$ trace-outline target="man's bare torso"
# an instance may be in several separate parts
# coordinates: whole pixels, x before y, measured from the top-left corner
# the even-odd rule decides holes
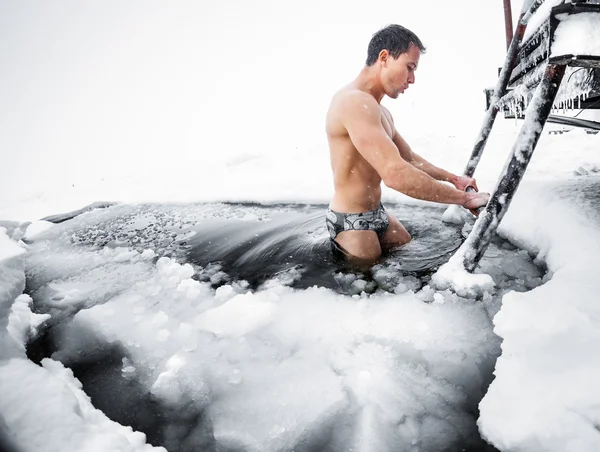
[[[381,199],[381,177],[375,170],[361,155],[352,142],[343,122],[345,112],[341,106],[344,96],[356,91],[354,87],[348,86],[336,93],[332,99],[326,120],[326,131],[329,143],[331,163],[334,177],[334,195],[330,205],[331,209],[339,212],[356,213],[374,210],[379,207]],[[393,139],[394,129],[392,117],[385,107],[379,105],[379,113],[381,122],[388,136]]]

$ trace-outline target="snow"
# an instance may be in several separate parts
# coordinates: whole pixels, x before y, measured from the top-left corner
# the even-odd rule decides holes
[[[559,23],[555,33],[555,38],[551,47],[551,56],[574,55],[600,55],[600,19],[596,13],[585,12],[566,16],[568,15],[559,15]],[[566,2],[563,0],[545,0],[533,15],[529,19],[523,41],[525,42],[540,25],[549,17],[552,8]]]
[[[137,251],[119,246],[67,254],[60,224],[40,233],[33,244],[19,246],[5,237],[15,248],[2,268],[22,274],[12,296],[15,327],[20,357],[5,362],[11,399],[0,399],[5,408],[17,402],[23,407],[51,403],[60,415],[20,421],[4,416],[10,431],[20,432],[18,439],[34,435],[52,442],[52,430],[67,428],[91,442],[90,426],[112,433],[96,450],[110,450],[111,441],[141,451],[143,439],[109,421],[78,415],[64,427],[59,421],[73,418],[73,396],[87,411],[94,410],[65,366],[81,362],[80,350],[87,350],[84,361],[103,354],[114,344],[127,344],[120,371],[126,378],[142,382],[155,401],[171,413],[163,445],[178,448],[187,441],[206,442],[209,434],[201,430],[191,439],[176,432],[178,423],[191,422],[191,414],[203,409],[211,417],[211,435],[218,444],[261,450],[289,449],[305,438],[327,438],[339,447],[389,448],[386,444],[416,444],[424,450],[434,450],[459,438],[468,442],[474,430],[464,412],[481,398],[481,380],[498,355],[498,336],[504,341],[495,369],[496,378],[480,403],[479,429],[484,437],[502,450],[526,450],[541,444],[543,450],[566,450],[574,443],[582,450],[593,450],[599,437],[588,426],[597,420],[594,385],[600,366],[591,358],[597,339],[594,273],[598,266],[598,218],[586,217],[597,201],[581,195],[586,185],[597,183],[600,161],[597,151],[598,136],[573,131],[562,135],[543,135],[529,171],[499,231],[547,263],[551,275],[541,287],[528,292],[508,292],[498,308],[488,303],[499,282],[485,273],[475,273],[484,303],[472,299],[473,282],[467,281],[457,295],[442,288],[412,289],[408,279],[393,293],[342,295],[320,288],[294,290],[275,282],[254,293],[240,286],[223,285],[216,290],[191,278],[195,270],[166,257],[156,258],[156,250]],[[22,346],[28,321],[34,331],[39,322],[60,318],[74,307],[79,311],[59,329],[61,349],[39,367],[25,359]],[[479,186],[489,190],[516,135],[514,123],[499,119],[477,172]],[[29,298],[22,292],[24,258],[31,254],[28,265],[51,272],[41,277],[52,282],[46,291],[35,296],[49,308],[44,319],[28,318]],[[47,376],[50,365],[61,366],[61,381],[49,380],[63,389],[42,393],[26,393],[20,383]],[[334,439],[326,435],[347,418],[352,432],[342,429]],[[440,150],[424,147],[426,158],[442,159]],[[57,450],[76,450],[82,443],[57,443]],[[133,231],[150,218],[148,214],[130,223]],[[446,156],[451,166],[465,160],[464,155]],[[101,210],[80,216],[91,225]],[[259,211],[247,221],[265,221]],[[577,148],[578,159],[563,151]],[[403,199],[386,190],[387,199]],[[41,248],[45,237],[56,237]],[[488,315],[499,311],[491,324]],[[13,377],[20,371],[27,379]]]
[[[30,339],[37,337],[39,328],[43,323],[51,317],[49,314],[36,314],[32,312],[32,300],[30,296],[23,294],[15,299],[8,319],[7,332],[25,351],[24,345]]]
[[[522,297],[515,292],[504,296],[502,309],[494,319],[496,333],[503,337],[502,354],[497,362],[495,372],[497,379],[480,405],[481,416],[479,421],[483,434],[503,450],[526,450],[535,448],[549,451],[572,450],[596,450],[600,445],[600,438],[595,427],[600,417],[597,407],[598,399],[590,384],[600,377],[600,363],[594,350],[600,340],[596,300],[596,284],[600,236],[597,225],[590,225],[585,212],[560,200],[553,200],[563,215],[549,217],[533,202],[527,203],[535,215],[540,214],[547,225],[541,230],[532,223],[529,229],[521,228],[519,240],[536,241],[553,274],[551,280]],[[532,240],[535,233],[543,236]],[[503,416],[509,409],[511,417]],[[569,434],[556,434],[567,430]]]
[[[0,399],[0,404],[4,407],[3,412],[4,421],[13,433],[15,442],[24,450],[65,451],[112,451],[110,450],[134,451],[165,450],[161,448],[154,448],[145,443],[145,435],[111,421],[100,411],[94,408],[69,369],[64,368],[59,362],[46,359],[38,366],[23,358],[3,361],[0,376],[0,384],[3,389]]]
[[[566,2],[563,0],[530,0],[532,1],[527,0],[523,4],[527,9],[525,17],[527,21],[527,27],[522,41],[525,42],[532,34],[536,30],[549,18],[552,8]],[[540,4],[534,12],[530,14],[531,9],[528,7]]]
[[[38,329],[52,317],[48,314],[34,314],[31,310],[32,299],[27,294],[21,294],[24,289],[25,275],[24,249],[11,242],[4,228],[0,233],[1,252],[0,263],[0,385],[0,416],[3,436],[0,445],[11,450],[78,451],[82,450],[97,451],[145,451],[154,449],[145,442],[145,435],[111,421],[99,410],[93,407],[88,397],[81,389],[81,384],[73,376],[72,372],[56,360],[43,359],[40,367],[26,358],[25,345],[27,340],[36,336]]]
[[[247,450],[290,450],[305,439],[315,441],[345,421],[354,431],[331,441],[339,449],[382,441],[388,444],[416,444],[428,451],[461,438],[468,443],[474,430],[466,410],[473,405],[497,347],[484,306],[445,294],[445,304],[424,304],[411,290],[399,295],[383,294],[353,298],[316,287],[301,292],[277,284],[258,292],[245,292],[224,300],[214,294],[207,283],[201,285],[193,298],[178,288],[191,283],[188,267],[163,257],[150,267],[151,278],[142,267],[137,277],[126,271],[130,288],[105,302],[80,311],[62,327],[58,339],[62,348],[52,357],[73,365],[116,344],[128,344],[122,371],[147,387],[156,403],[172,412],[167,431],[179,422],[192,422],[193,413],[203,409],[211,419],[212,435],[221,447],[237,445]],[[105,282],[123,279],[123,263],[103,270]],[[187,434],[172,432],[171,443],[181,448]],[[162,340],[162,332],[168,332],[168,341]],[[437,394],[432,398],[423,398],[428,393]]]
[[[219,204],[198,208],[184,203],[244,200],[268,204],[287,202],[327,204],[331,193],[329,161],[323,140],[286,140],[285,132],[310,133],[309,115],[322,116],[320,109],[290,119],[284,133],[277,133],[278,122],[261,112],[244,111],[242,130],[203,130],[207,137],[190,145],[179,137],[172,142],[155,130],[156,148],[150,141],[119,147],[119,137],[101,142],[109,128],[68,139],[61,128],[38,129],[41,137],[22,138],[33,148],[51,136],[56,140],[49,155],[22,165],[15,164],[21,141],[1,157],[14,174],[4,179],[0,209],[0,423],[0,447],[28,451],[123,451],[216,449],[260,451],[301,449],[438,451],[455,444],[476,449],[482,446],[479,435],[501,450],[591,451],[600,449],[600,393],[598,274],[600,262],[600,136],[574,130],[558,136],[543,133],[526,175],[498,232],[521,249],[521,261],[490,263],[473,274],[464,273],[454,258],[423,288],[414,277],[399,278],[393,267],[377,267],[372,278],[390,290],[370,293],[370,282],[354,274],[337,274],[341,286],[352,288],[347,295],[319,286],[301,290],[287,286],[299,276],[293,268],[252,290],[241,281],[223,282],[220,267],[204,268],[203,280],[193,278],[198,269],[171,256],[171,242],[143,241],[143,234],[162,221],[178,239],[190,238],[174,227],[187,214],[190,222],[237,218],[250,224],[273,220],[268,213]],[[411,108],[394,112],[397,127],[419,154],[450,171],[462,171],[483,113],[435,112],[448,125],[426,122],[435,113],[416,105],[419,95],[399,99]],[[102,201],[180,203],[160,216],[142,208],[132,221],[116,224],[125,237],[80,245],[67,222],[55,225],[38,219]],[[498,119],[475,175],[481,190],[492,191],[518,133],[517,122]],[[25,345],[51,327],[56,349],[38,364],[26,356]],[[81,209],[75,223],[101,237],[99,222],[125,206]],[[110,153],[96,175],[74,161],[81,144],[89,145],[91,154]],[[383,202],[398,202],[400,209],[423,204],[384,188]],[[548,274],[532,277],[523,264],[530,254],[547,266]],[[263,140],[222,140],[255,129],[275,131]],[[95,387],[81,370],[98,362],[109,362],[114,367],[90,371],[106,386]],[[461,225],[469,220],[463,210],[447,209],[443,220]],[[36,84],[11,121],[16,121],[42,88]],[[90,92],[82,90],[68,99],[94,105]],[[127,103],[124,117],[148,104]],[[456,86],[459,96],[479,85],[470,79],[471,86]],[[152,421],[151,407],[161,407],[161,421]],[[85,132],[95,131],[91,117],[87,117]],[[154,437],[140,432],[153,426],[158,432]],[[78,116],[62,112],[65,118],[80,124]],[[31,116],[39,127],[50,119]],[[285,101],[275,112],[285,119]],[[62,95],[68,95],[68,83],[61,82]],[[68,45],[78,42],[65,30]],[[68,147],[69,157],[59,153],[62,145]],[[119,165],[106,164],[120,155]],[[167,122],[178,116],[165,113]]]
[[[567,17],[560,21],[555,32],[555,38],[551,47],[551,53],[552,57],[566,55],[577,55],[600,56],[600,15],[595,13],[579,13]]]
[[[6,233],[7,229],[4,227],[0,227],[0,261],[7,260],[14,258],[25,253],[24,249],[18,246],[14,241],[10,240]]]
[[[35,221],[30,224],[25,231],[24,235],[22,239],[29,240],[33,239],[36,235],[41,233],[53,227],[55,224],[47,221],[39,220],[41,221]]]

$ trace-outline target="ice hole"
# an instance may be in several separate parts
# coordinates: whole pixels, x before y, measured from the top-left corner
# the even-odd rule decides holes
[[[493,332],[491,320],[507,290],[527,291],[543,283],[546,270],[525,251],[496,236],[477,270],[492,275],[497,289],[473,300],[446,291],[437,291],[429,285],[432,272],[445,263],[463,241],[463,225],[442,223],[443,208],[387,204],[386,208],[406,226],[414,241],[386,255],[375,267],[357,272],[333,254],[324,220],[325,206],[205,204],[201,205],[120,205],[84,213],[40,234],[28,243],[27,288],[38,312],[51,314],[45,334],[28,347],[31,360],[53,357],[72,369],[95,405],[115,421],[146,433],[150,442],[172,451],[203,450],[349,450],[366,444],[432,451],[448,449],[487,450],[476,426],[478,404],[491,381],[501,344]]]

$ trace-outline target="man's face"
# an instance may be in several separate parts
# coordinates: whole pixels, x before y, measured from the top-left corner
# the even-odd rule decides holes
[[[415,82],[415,72],[419,63],[420,51],[417,46],[411,44],[406,52],[402,54],[396,59],[390,54],[380,56],[380,62],[383,66],[382,71],[382,81],[386,95],[395,99],[409,87],[409,85]]]

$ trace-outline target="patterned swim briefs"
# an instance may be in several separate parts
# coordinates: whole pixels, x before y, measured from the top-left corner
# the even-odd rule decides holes
[[[380,239],[389,227],[389,222],[387,214],[382,204],[377,210],[360,213],[342,213],[333,211],[329,208],[326,213],[326,223],[331,238],[333,241],[340,232],[352,230],[370,230],[376,232]]]

